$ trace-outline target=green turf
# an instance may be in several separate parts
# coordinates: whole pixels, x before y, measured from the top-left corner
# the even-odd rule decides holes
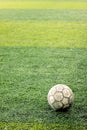
[[[87,34],[87,11],[85,5],[81,10],[81,6],[78,6],[79,10],[73,9],[73,5],[69,10],[63,9],[50,9],[44,10],[46,9],[40,9],[40,6],[35,9],[11,9],[8,5],[8,9],[0,9],[0,130],[59,130],[86,130],[87,128],[87,86],[86,88],[87,80]],[[56,112],[52,110],[48,104],[47,99],[47,94],[50,88],[57,83],[65,84],[71,87],[73,91],[75,96],[75,100],[73,106],[69,110],[65,111],[60,111]],[[85,0],[76,0],[76,5],[80,2],[87,1]],[[71,0],[74,4],[75,4],[75,0]],[[13,2],[17,2],[17,0],[12,0]],[[2,0],[5,1],[11,1],[9,0]],[[23,1],[29,1],[27,0],[20,0]],[[39,1],[44,1],[40,0],[36,0]],[[60,0],[64,2],[64,0]]]
[[[67,1],[71,2],[69,1],[73,2],[71,1],[77,2],[81,2],[79,1],[83,2],[87,2],[87,0],[43,0],[45,1],[41,0],[0,0],[2,2],[10,2],[8,1],[13,2],[11,1],[15,2],[15,1],[19,2],[32,1],[42,1],[42,2],[46,1],[44,2],[48,1],[52,1],[55,2],[53,1],[58,2],[67,2]]]
[[[25,122],[31,122],[48,123],[52,123],[78,125],[87,125],[86,114],[87,113],[86,98],[87,93],[86,92],[86,85],[87,77],[86,79],[87,62],[86,57],[87,53],[87,49],[69,49],[49,48],[22,47],[0,47],[0,62],[1,66],[0,70],[1,74],[0,82],[0,86],[2,86],[0,89],[0,105],[1,103],[0,110],[0,121],[13,122],[18,122],[16,121]],[[54,85],[58,83],[62,83],[66,84],[71,87],[75,95],[75,101],[74,105],[71,109],[66,112],[56,112],[52,110],[49,106],[47,102],[47,96],[48,90]]]
[[[23,2],[19,2],[15,1],[16,2],[0,2],[0,9],[67,9],[65,10],[74,9],[79,9],[77,10],[83,9],[87,9],[87,2],[59,2],[51,1],[49,2],[50,1],[42,2],[39,1],[38,3],[38,1],[34,2],[36,1],[32,1],[26,2],[27,1]]]
[[[50,22],[54,21],[71,22],[87,22],[87,10],[78,10],[80,11],[76,10],[59,10],[53,9],[43,10],[45,9],[41,10],[39,9],[37,10],[33,9],[35,10],[30,9],[32,10],[26,9],[27,10],[23,9],[1,9],[0,12],[0,20],[4,20],[7,21],[11,20],[12,21],[21,20],[22,23],[22,20],[27,20],[42,21],[52,21]]]
[[[40,124],[34,123],[24,123],[18,122],[20,123],[15,123],[11,122],[13,123],[4,123],[0,124],[3,126],[1,126],[1,130],[5,129],[14,130],[22,130],[20,129],[27,130],[87,130],[87,127],[85,126],[78,125],[80,126],[65,125],[63,124],[64,125],[56,124],[44,124],[38,123]]]
[[[60,47],[77,47],[82,48],[87,47],[87,39],[86,41],[87,33],[87,24],[83,22],[73,22],[65,24],[67,23],[65,22],[50,22],[40,21],[42,22],[36,21],[19,21],[17,22],[13,21],[11,22],[0,22],[0,34],[1,32],[0,40],[1,38],[0,45],[3,46],[14,46],[14,45],[18,46],[22,45],[23,46],[43,46]]]

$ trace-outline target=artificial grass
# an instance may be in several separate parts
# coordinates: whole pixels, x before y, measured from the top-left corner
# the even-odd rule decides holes
[[[44,124],[30,123],[2,123],[0,124],[1,126],[1,130],[5,129],[12,130],[22,130],[20,129],[27,130],[55,130],[53,129],[58,130],[87,130],[87,127],[85,126],[78,126],[66,125],[52,124]]]
[[[11,21],[9,20],[14,21],[22,20],[21,21],[21,22],[27,20],[33,20],[34,22],[37,21],[45,21],[43,22],[48,21],[52,22],[56,21],[54,22],[60,22],[58,21],[63,22],[87,22],[87,16],[86,18],[87,10],[71,10],[73,9],[69,10],[64,10],[50,9],[44,10],[46,9],[25,9],[27,10],[23,9],[0,9],[0,21]]]
[[[49,2],[51,1],[56,2],[65,2],[69,1],[70,3],[70,1],[75,2],[81,2],[79,1],[83,2],[87,2],[87,0],[43,0],[45,1],[42,0],[0,0],[2,2],[13,2],[18,1],[19,2],[32,1],[30,2],[35,1],[35,2],[38,1],[44,1],[42,2],[46,1],[44,2],[48,1],[46,2],[50,1]]]
[[[0,122],[28,122],[33,123],[31,122],[42,123],[54,123],[69,125],[67,124],[75,125],[79,125],[83,126],[87,125],[86,115],[87,111],[86,98],[87,93],[86,92],[86,83],[87,79],[86,74],[87,66],[86,57],[87,53],[87,49],[63,49],[55,48],[25,47],[0,47],[0,62],[1,66],[0,71],[1,76],[0,81],[0,86],[2,86],[0,89]],[[67,85],[71,87],[74,92],[75,96],[75,101],[73,106],[68,111],[64,112],[61,111],[57,112],[53,111],[50,107],[47,102],[47,94],[50,88],[57,83],[62,83]]]
[[[76,0],[78,3],[73,0],[74,5],[68,6],[66,1],[65,7],[61,6],[61,11],[58,6],[56,10],[53,5],[51,6],[52,2],[46,2],[46,0],[44,4],[49,3],[49,7],[42,7],[38,6],[34,3],[37,9],[27,9],[25,3],[23,9],[19,2],[20,10],[14,3],[13,6],[17,9],[12,9],[3,1],[9,1],[11,0],[2,0],[8,9],[0,9],[0,130],[6,129],[7,130],[42,130],[75,130],[87,130],[87,108],[86,101],[87,93],[86,89],[87,79],[86,72],[87,74],[87,59],[86,61],[87,53],[87,43],[86,37],[87,31],[87,27],[86,20],[87,22],[86,14],[86,0]],[[47,102],[47,94],[50,88],[57,83],[62,83],[70,86],[73,91],[75,96],[75,100],[74,104],[71,108],[66,111],[60,111],[56,112],[51,109]],[[85,6],[81,5],[77,7],[79,5],[79,1],[83,1],[82,2]],[[10,1],[16,2],[17,5],[17,0],[12,0]],[[58,3],[58,1],[54,0],[57,1],[52,3]],[[18,1],[26,1],[24,0],[18,0]],[[66,9],[62,8],[69,7]],[[54,9],[49,9],[50,7]],[[74,8],[78,8],[77,10]],[[64,0],[61,1],[65,2]],[[69,3],[72,4],[72,2]]]
[[[50,2],[49,1],[47,2],[41,2],[35,1],[37,2],[34,1],[30,2],[32,1],[28,2],[13,2],[9,1],[11,2],[0,2],[0,9],[9,9],[7,8],[12,9],[13,8],[14,9],[18,9],[16,8],[21,9],[79,9],[77,10],[83,9],[87,9],[87,2],[52,2],[54,1]]]
[[[18,21],[14,22],[16,21],[9,22],[11,21],[5,22],[1,21],[0,24],[0,34],[1,32],[0,40],[1,38],[0,45],[3,46],[40,46],[57,47],[64,47],[73,48],[77,47],[82,48],[86,48],[87,46],[86,33],[87,35],[87,24],[83,22],[75,22],[71,23],[61,22],[49,22],[40,21],[42,22],[36,21]]]

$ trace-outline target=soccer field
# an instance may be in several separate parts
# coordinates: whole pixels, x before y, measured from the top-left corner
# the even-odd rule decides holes
[[[21,0],[0,0],[0,130],[22,130],[59,130],[77,130],[86,130],[87,128],[87,73],[87,8],[87,4],[86,0],[71,0],[71,2],[67,0],[66,1],[54,0],[45,0],[44,2],[41,0],[34,1],[26,0],[27,1]],[[75,96],[75,100],[73,106],[69,110],[65,111],[53,111],[48,104],[47,99],[47,95],[50,88],[56,84],[65,84],[69,86],[73,91]]]

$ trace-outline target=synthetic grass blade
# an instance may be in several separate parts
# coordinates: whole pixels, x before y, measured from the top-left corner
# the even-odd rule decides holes
[[[0,9],[4,9],[2,8],[7,9],[5,8],[9,9],[12,8],[27,9],[27,8],[30,9],[87,9],[87,2],[0,2]]]
[[[87,34],[87,24],[83,22],[73,22],[69,23],[63,22],[47,22],[41,21],[43,22],[35,21],[12,21],[10,22],[0,22],[0,32],[2,35],[1,34],[0,46],[31,46],[48,47],[57,47],[66,48],[64,47],[71,48],[87,48]]]

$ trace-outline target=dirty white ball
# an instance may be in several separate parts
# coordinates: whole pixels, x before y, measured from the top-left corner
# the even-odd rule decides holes
[[[58,84],[54,86],[49,90],[47,97],[48,102],[49,104],[54,110],[63,109],[67,108],[71,106],[74,100],[74,96],[72,90],[67,86],[62,84]]]

